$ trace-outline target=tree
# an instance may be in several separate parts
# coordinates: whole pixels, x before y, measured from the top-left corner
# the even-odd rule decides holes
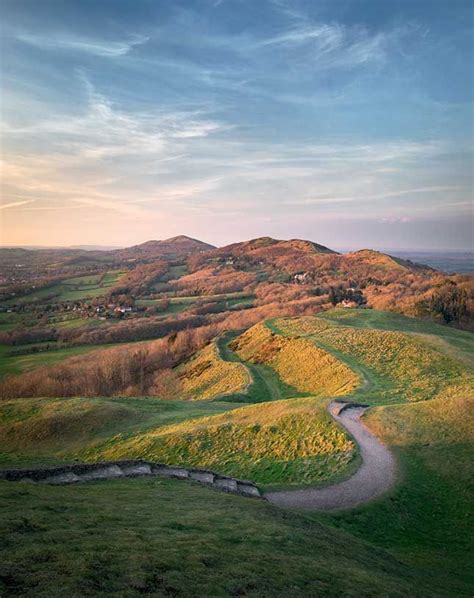
[[[436,316],[440,315],[446,323],[454,322],[458,322],[468,315],[468,298],[465,290],[457,286],[455,282],[450,281],[443,284],[434,291],[430,303],[430,310],[432,314]]]

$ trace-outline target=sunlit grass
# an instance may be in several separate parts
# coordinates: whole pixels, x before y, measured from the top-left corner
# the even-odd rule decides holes
[[[180,423],[124,438],[118,435],[93,449],[81,453],[88,460],[108,459],[113,460],[131,457],[137,457],[167,463],[205,467],[239,477],[248,478],[263,484],[281,483],[292,484],[305,484],[326,479],[343,472],[355,455],[355,446],[343,430],[338,427],[326,412],[325,403],[312,398],[303,398],[246,406],[218,415]]]
[[[288,338],[273,334],[269,328],[263,324],[258,324],[250,329],[230,345],[242,360],[269,365],[276,372],[283,382],[294,387],[297,391],[309,393],[316,396],[340,396],[348,394],[356,388],[360,382],[359,377],[343,363],[330,354],[305,339],[295,338]]]

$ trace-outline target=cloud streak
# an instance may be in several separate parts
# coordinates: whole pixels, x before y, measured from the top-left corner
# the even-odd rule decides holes
[[[304,49],[311,60],[310,67],[327,69],[332,68],[348,68],[372,62],[382,62],[386,56],[387,47],[391,37],[400,33],[397,32],[369,34],[364,28],[350,28],[335,24],[319,24],[315,26],[296,27],[269,38],[259,41],[254,46],[258,48],[272,48],[280,46],[287,50],[296,49]]]
[[[37,200],[32,199],[26,200],[16,202],[12,202],[1,204],[0,205],[0,210],[3,210],[17,207],[33,203],[33,202]]]
[[[139,35],[135,35],[126,40],[120,41],[95,40],[93,39],[81,38],[68,35],[49,35],[47,36],[29,33],[19,33],[16,37],[17,40],[24,43],[43,50],[59,50],[85,53],[107,58],[111,58],[123,56],[129,53],[134,47],[142,45],[149,41],[150,37]]]

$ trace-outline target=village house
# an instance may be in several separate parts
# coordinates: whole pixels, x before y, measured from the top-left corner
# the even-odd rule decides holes
[[[357,302],[351,300],[345,299],[339,304],[339,305],[344,308],[352,308],[350,309],[358,308],[359,306]]]
[[[309,283],[311,279],[311,276],[309,272],[303,272],[305,273],[301,273],[295,274],[293,278],[295,283],[300,284],[302,284]]]

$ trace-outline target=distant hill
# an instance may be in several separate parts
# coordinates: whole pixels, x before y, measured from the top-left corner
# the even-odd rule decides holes
[[[434,270],[431,267],[421,264],[413,262],[409,260],[396,257],[377,251],[368,249],[363,249],[343,255],[346,260],[355,262],[376,268],[376,269],[399,270],[408,270],[412,269],[419,270]]]
[[[5,301],[15,301],[17,297],[42,289],[43,295],[56,297],[52,284],[90,274],[106,276],[124,273],[120,288],[122,292],[147,301],[146,309],[153,314],[171,314],[189,311],[198,316],[230,309],[236,310],[268,304],[281,304],[286,308],[289,300],[307,302],[298,309],[309,309],[309,303],[318,306],[354,301],[381,309],[391,309],[413,314],[416,302],[428,301],[434,289],[446,280],[447,276],[426,266],[370,249],[340,253],[313,241],[300,239],[280,240],[269,237],[260,237],[217,248],[208,243],[183,235],[161,240],[152,240],[131,247],[105,251],[66,248],[35,251],[21,248],[0,248],[0,297]],[[202,297],[201,305],[166,305],[167,301],[181,297]],[[209,298],[236,293],[245,297],[245,301],[231,297],[224,303]]]
[[[338,255],[334,251],[326,247],[310,241],[297,239],[289,240],[278,240],[268,237],[262,237],[237,243],[208,251],[194,258],[192,266],[194,270],[198,265],[213,264],[218,260],[241,269],[253,266],[269,267],[291,274],[302,270],[314,268],[315,264],[321,256]]]
[[[202,252],[214,249],[216,248],[212,245],[184,235],[180,235],[164,240],[151,240],[144,243],[112,252],[115,256],[121,259],[130,259],[147,258],[169,256],[183,256],[198,252]]]
[[[252,240],[236,243],[216,249],[216,253],[223,254],[238,255],[254,253],[260,257],[267,257],[285,254],[293,252],[333,254],[336,252],[326,247],[310,241],[297,239],[287,240],[277,240],[270,237],[261,237]]]
[[[194,271],[220,262],[228,266],[242,270],[247,270],[251,267],[276,270],[292,276],[302,273],[312,273],[313,278],[324,273],[334,275],[341,272],[346,277],[355,271],[361,271],[374,274],[389,271],[432,271],[431,268],[369,249],[365,249],[346,254],[341,254],[327,247],[311,241],[298,239],[286,240],[278,240],[268,237],[263,237],[234,244],[204,252],[190,260]]]

